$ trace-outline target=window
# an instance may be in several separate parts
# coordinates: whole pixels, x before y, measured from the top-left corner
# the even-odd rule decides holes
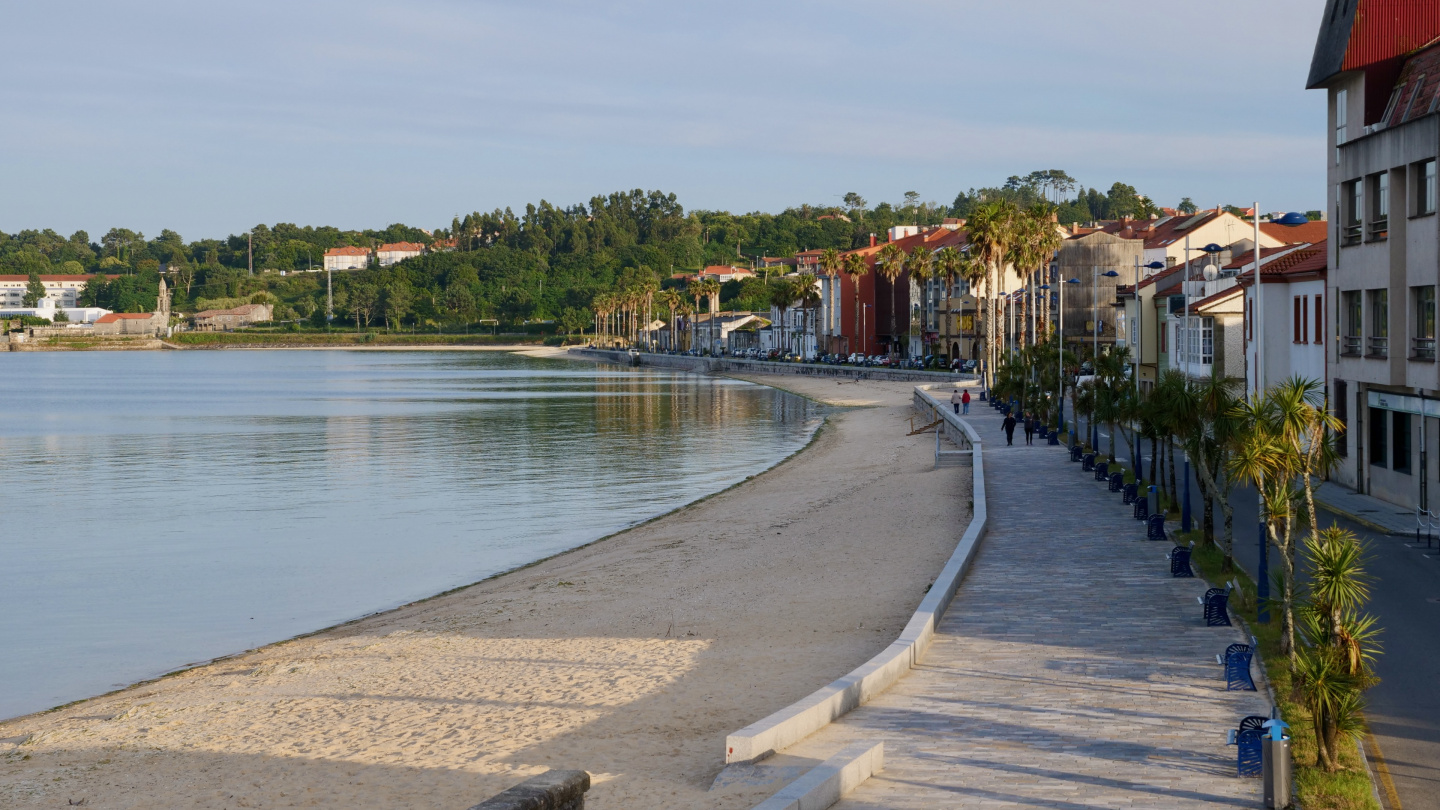
[[[1388,172],[1381,172],[1370,177],[1371,212],[1368,238],[1373,241],[1385,240],[1388,236],[1388,209],[1389,193]]]
[[[1436,161],[1432,159],[1416,164],[1415,179],[1415,216],[1421,216],[1436,213]],[[1436,98],[1440,98],[1439,92]]]
[[[1163,325],[1159,330],[1159,351],[1163,353],[1167,351],[1167,340],[1168,326]]]
[[[1391,433],[1392,444],[1391,453],[1391,467],[1394,471],[1407,474],[1411,473],[1410,456],[1410,413],[1391,412],[1393,427]]]
[[[1340,215],[1342,226],[1342,242],[1348,245],[1357,244],[1361,241],[1363,234],[1363,180],[1353,180],[1341,185]]]
[[[1435,285],[1412,287],[1411,292],[1414,309],[1414,325],[1412,339],[1412,359],[1435,360],[1436,314]]]
[[[1313,343],[1318,346],[1323,345],[1323,297],[1320,293],[1313,296],[1313,321],[1314,319]]]
[[[1361,354],[1362,331],[1362,308],[1360,291],[1346,291],[1341,293],[1342,299],[1342,314],[1344,331],[1342,340],[1341,351],[1342,355],[1357,356]]]
[[[1382,467],[1386,466],[1387,434],[1387,412],[1377,408],[1371,408],[1369,414],[1369,464]]]
[[[1382,117],[1373,127],[1374,130],[1378,130],[1388,126],[1403,95],[1406,85],[1402,84],[1393,89]]]
[[[1208,365],[1213,363],[1213,343],[1214,319],[1210,317],[1190,316],[1182,333],[1180,322],[1176,327],[1177,362],[1198,365]]]
[[[1426,74],[1421,74],[1415,82],[1401,117],[1401,122],[1409,120],[1416,101],[1420,95],[1425,84]]]
[[[1306,316],[1307,308],[1304,296],[1293,296],[1292,301],[1292,342],[1298,344],[1306,342],[1308,330],[1302,322]]]
[[[1348,418],[1347,385],[1345,381],[1336,379],[1333,383],[1332,389],[1333,393],[1332,401],[1333,413],[1340,425],[1340,435],[1334,443],[1335,450],[1339,456],[1343,457],[1348,454],[1347,443],[1344,434],[1348,432]]]
[[[1338,166],[1340,162],[1340,146],[1346,143],[1347,124],[1348,118],[1348,91],[1340,88],[1335,95],[1335,162]]]
[[[1370,314],[1368,355],[1374,357],[1388,357],[1388,290],[1384,289],[1367,290]]]

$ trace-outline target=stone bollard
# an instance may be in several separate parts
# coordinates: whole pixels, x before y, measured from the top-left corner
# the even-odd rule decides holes
[[[584,770],[551,770],[531,778],[469,809],[474,810],[584,810],[584,795],[590,787],[590,775]]]

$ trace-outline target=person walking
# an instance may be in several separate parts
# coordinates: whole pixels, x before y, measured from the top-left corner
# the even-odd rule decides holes
[[[1038,422],[1034,414],[1026,414],[1024,426],[1025,434],[1025,440],[1027,445],[1033,445],[1033,438],[1035,434]]]
[[[956,388],[952,393],[950,400],[956,415],[960,414],[962,404],[965,400],[960,389]]]
[[[968,414],[971,398],[967,388],[963,393],[961,397],[962,410],[962,414]]]
[[[1015,416],[1011,413],[1007,412],[1002,425],[1004,431],[1007,438],[1007,445],[1013,445],[1013,437],[1017,422]]]

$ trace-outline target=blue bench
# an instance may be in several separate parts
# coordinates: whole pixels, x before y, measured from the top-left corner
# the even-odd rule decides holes
[[[1138,494],[1134,501],[1134,508],[1133,517],[1138,520],[1146,521],[1149,517],[1148,510],[1148,496]]]
[[[1047,437],[1048,445],[1055,446],[1059,445],[1059,430],[1050,430]]]
[[[1165,515],[1163,513],[1149,516],[1147,520],[1147,540],[1156,541],[1164,541],[1168,539],[1165,529]]]
[[[1108,492],[1120,492],[1124,486],[1124,472],[1115,472],[1110,474],[1109,478],[1108,487]]]
[[[1262,757],[1264,730],[1263,725],[1269,718],[1251,715],[1241,721],[1239,728],[1229,732],[1227,743],[1238,746],[1237,757],[1237,774],[1241,777],[1261,777],[1263,765]]]
[[[1082,460],[1083,450],[1078,444],[1070,446],[1070,460],[1073,462],[1079,462]]]
[[[1227,684],[1226,691],[1258,691],[1251,675],[1251,664],[1253,659],[1255,639],[1252,635],[1250,644],[1235,643],[1228,646],[1223,656],[1217,655],[1217,663],[1223,664]]]
[[[1109,472],[1109,466],[1108,462],[1098,462],[1094,468],[1094,478],[1098,481],[1104,481],[1108,480]]]
[[[1088,453],[1083,456],[1082,471],[1094,471],[1096,464],[1096,453]]]
[[[1138,483],[1124,485],[1122,497],[1122,504],[1126,505],[1130,505],[1136,502],[1138,495]]]
[[[1175,546],[1167,556],[1170,563],[1172,577],[1181,578],[1193,578],[1194,574],[1190,566],[1191,552],[1191,547]]]
[[[1231,588],[1210,588],[1203,597],[1196,597],[1203,606],[1204,616],[1207,626],[1232,626],[1228,613],[1228,596]]]

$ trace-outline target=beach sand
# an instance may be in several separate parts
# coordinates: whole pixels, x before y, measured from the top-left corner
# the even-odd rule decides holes
[[[779,786],[709,788],[722,767],[724,736],[810,693],[868,659],[895,639],[969,520],[969,468],[933,469],[933,433],[909,437],[911,384],[775,377],[762,380],[821,401],[872,407],[836,411],[809,448],[776,468],[725,492],[598,543],[456,592],[50,712],[0,724],[0,808],[54,808],[81,801],[89,808],[466,808],[547,768],[581,768],[594,774],[590,808],[749,808]]]

